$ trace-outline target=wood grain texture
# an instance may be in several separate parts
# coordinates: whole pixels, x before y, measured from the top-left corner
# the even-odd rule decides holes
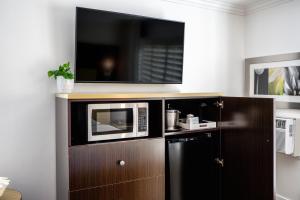
[[[70,191],[118,183],[131,180],[162,175],[164,175],[165,151],[164,147],[165,143],[163,138],[158,139],[146,139],[131,141],[116,142],[90,145],[76,146],[70,148]],[[118,162],[122,160],[126,162],[124,166],[120,166]]]
[[[104,186],[90,189],[80,190],[78,191],[70,192],[70,200],[114,200],[114,186],[112,185],[107,185],[109,186]]]
[[[2,195],[1,197],[0,195],[0,200],[21,200],[22,198],[22,197],[21,193],[13,189],[7,188],[6,188],[3,194]]]
[[[57,98],[56,123],[57,188],[57,200],[64,200],[118,200],[163,200],[165,196],[164,178],[165,174],[165,139],[163,138],[120,141],[72,146],[68,146],[68,139],[70,144],[70,137],[75,131],[74,126],[68,136],[71,115],[68,111],[68,106],[75,102],[92,102],[95,97],[101,98],[95,94],[92,99],[86,100],[76,99],[72,100]],[[225,161],[221,179],[222,200],[272,200],[274,196],[274,151],[273,144],[274,120],[273,111],[274,105],[272,99],[243,98],[232,97],[221,97],[224,102],[224,109],[220,112],[219,108],[209,106],[207,112],[202,112],[204,116],[219,122],[220,127],[212,132],[221,132],[221,156]],[[202,102],[201,98],[206,99],[206,97],[196,97],[190,94],[189,105],[181,99],[189,97],[184,95],[178,97],[166,96],[162,97],[153,104],[152,109],[156,109],[151,125],[160,127],[149,129],[156,134],[151,133],[150,137],[162,136],[165,103],[178,99],[183,102],[179,106],[186,106],[185,113],[194,113],[200,115],[198,111],[194,110],[194,106]],[[118,101],[126,96],[120,94],[108,100],[112,101]],[[125,160],[125,166],[120,166],[118,161]],[[185,134],[167,137],[184,137]],[[192,132],[184,132],[190,135],[196,134]],[[208,99],[219,99],[216,94],[216,98],[209,97]],[[98,101],[106,101],[105,98]],[[162,116],[156,118],[157,114]]]
[[[252,98],[222,97],[224,101],[224,108],[222,111],[221,128],[222,145],[222,154],[224,161],[222,191],[223,200],[274,200],[274,152],[273,139],[274,127],[274,106],[273,99]]]
[[[60,98],[76,100],[98,99],[130,99],[135,98],[133,99],[140,98],[144,98],[148,99],[155,98],[170,98],[195,97],[213,97],[222,96],[222,93],[218,92],[214,92],[216,93],[122,93],[80,93],[60,94],[56,94],[56,97]]]
[[[70,192],[70,200],[164,200],[164,175],[156,177],[127,182],[122,183],[118,184],[99,187],[82,190]]]
[[[158,176],[158,177],[147,179],[140,180],[131,182],[123,183],[115,185],[115,200],[164,200],[165,198],[164,176]]]

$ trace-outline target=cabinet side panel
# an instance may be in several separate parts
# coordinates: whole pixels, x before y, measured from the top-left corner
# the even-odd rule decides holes
[[[68,147],[68,100],[59,98],[56,98],[56,190],[57,200],[68,200],[69,198],[69,180]]]

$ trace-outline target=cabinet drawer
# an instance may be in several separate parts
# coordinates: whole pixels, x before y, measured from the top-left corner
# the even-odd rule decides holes
[[[122,183],[115,185],[114,192],[115,195],[114,200],[164,200],[165,197],[164,176],[160,176],[158,177],[146,179],[130,182]]]
[[[114,186],[112,185],[108,185],[110,186],[104,186],[96,188],[90,189],[81,190],[70,192],[70,200],[114,200]]]
[[[159,139],[138,140],[118,142],[102,144],[96,144],[81,146],[70,147],[70,191],[87,188],[100,186],[149,177],[164,175],[165,152],[164,147],[165,149],[164,139]],[[124,161],[122,166],[120,161]]]
[[[165,189],[164,184],[164,176],[157,176],[159,177],[149,178],[128,182],[126,182],[114,185],[105,186],[94,188],[76,191],[70,192],[70,200],[164,200],[165,196],[164,189]]]

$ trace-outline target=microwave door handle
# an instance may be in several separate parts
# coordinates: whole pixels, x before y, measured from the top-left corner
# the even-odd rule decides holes
[[[136,135],[134,136],[138,136],[138,107],[136,103],[133,107],[133,133]]]

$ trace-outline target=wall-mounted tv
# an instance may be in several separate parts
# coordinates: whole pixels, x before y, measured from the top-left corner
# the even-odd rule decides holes
[[[170,84],[178,84],[182,83],[183,60],[184,46],[184,22],[179,22],[159,19],[118,13],[77,7],[76,10],[76,53],[75,76],[76,82],[81,83],[87,82],[90,83],[121,83]]]

